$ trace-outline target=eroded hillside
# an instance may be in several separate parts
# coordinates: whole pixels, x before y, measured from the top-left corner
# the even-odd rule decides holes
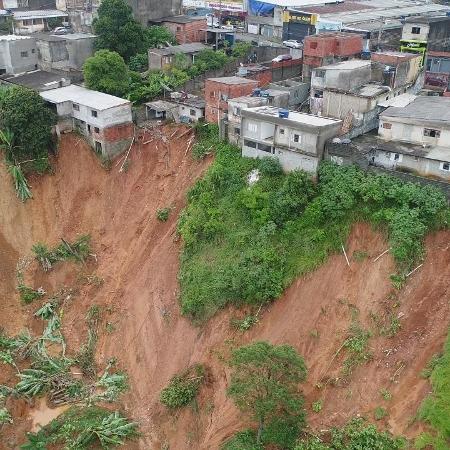
[[[430,387],[419,375],[433,354],[441,350],[448,328],[450,285],[450,232],[440,232],[427,237],[425,262],[400,291],[394,290],[388,276],[394,272],[394,263],[388,254],[374,261],[387,247],[385,240],[363,223],[355,225],[346,246],[350,259],[350,268],[341,254],[333,256],[318,270],[295,281],[281,298],[260,312],[259,321],[250,331],[243,333],[230,328],[230,318],[244,314],[230,308],[221,312],[199,328],[180,315],[178,301],[178,275],[180,244],[176,231],[177,216],[184,205],[187,190],[208,166],[208,159],[198,163],[185,153],[187,136],[172,142],[168,151],[156,141],[132,150],[132,162],[127,173],[119,173],[116,165],[107,173],[77,136],[66,135],[62,141],[55,174],[31,181],[34,199],[24,204],[18,203],[3,166],[0,179],[0,293],[2,312],[0,324],[9,334],[15,334],[25,327],[38,331],[40,324],[31,318],[37,305],[21,306],[16,289],[16,263],[39,241],[55,244],[62,237],[70,239],[81,233],[90,233],[97,262],[91,262],[88,269],[104,280],[102,286],[79,282],[73,266],[61,265],[45,277],[38,265],[32,265],[27,276],[28,283],[50,292],[65,286],[79,285],[79,293],[65,306],[63,328],[70,349],[77,350],[87,335],[83,317],[93,303],[105,310],[96,357],[102,364],[114,355],[129,375],[130,389],[123,399],[123,408],[139,425],[143,437],[125,447],[145,449],[218,449],[221,442],[243,426],[243,419],[225,394],[229,374],[222,360],[230,346],[260,339],[293,345],[305,359],[310,373],[304,386],[310,425],[319,429],[344,422],[358,413],[373,418],[375,407],[382,406],[389,414],[380,422],[393,432],[411,437],[418,433],[418,426],[409,423]],[[174,374],[199,361],[211,368],[207,383],[201,390],[198,411],[188,408],[172,415],[159,403],[159,393]],[[339,351],[356,313],[359,324],[372,333],[369,343],[371,360],[356,368],[347,380],[340,376],[345,353]],[[33,406],[21,400],[10,400],[15,425],[2,427],[4,448],[17,448],[32,427]],[[393,315],[398,319],[402,328],[391,337],[379,335],[379,321]],[[156,220],[156,210],[165,207],[172,207],[167,223]],[[1,376],[0,383],[14,383],[14,372],[7,367]],[[313,414],[310,404],[322,400],[322,411]],[[387,389],[393,396],[388,402],[379,393]],[[350,258],[357,251],[366,253],[365,258]]]

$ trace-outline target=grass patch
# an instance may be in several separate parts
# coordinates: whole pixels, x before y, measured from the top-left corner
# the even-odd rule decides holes
[[[82,372],[85,376],[92,377],[96,376],[97,370],[95,360],[95,353],[98,336],[98,327],[100,320],[100,308],[96,305],[92,305],[89,309],[86,315],[86,322],[88,329],[88,334],[86,342],[82,347],[78,353],[76,360]]]
[[[314,184],[305,172],[296,171],[284,175],[278,162],[271,158],[253,159],[241,157],[239,148],[217,140],[217,126],[201,126],[199,134],[199,146],[205,149],[214,149],[215,159],[202,179],[198,181],[188,193],[188,204],[180,217],[178,229],[184,241],[179,276],[181,288],[180,297],[182,312],[198,322],[205,320],[227,304],[242,305],[260,305],[277,298],[294,279],[317,268],[346,241],[352,223],[359,220],[367,221],[387,232],[394,257],[402,274],[423,255],[423,239],[427,231],[446,224],[447,201],[441,192],[432,188],[402,182],[392,177],[366,174],[354,166],[340,167],[331,163],[321,163],[318,184]],[[256,181],[249,183],[248,177],[250,173],[258,175]]]
[[[167,386],[161,391],[160,400],[165,406],[172,409],[186,406],[194,400],[205,377],[205,368],[201,365],[196,365],[189,368],[180,375],[177,375],[172,378]]]
[[[323,404],[324,403],[320,400],[312,403],[312,408],[313,412],[318,413],[322,410]]]
[[[133,438],[137,436],[137,424],[131,422],[120,414],[118,411],[112,412],[103,408],[95,407],[82,408],[76,407],[71,407],[70,409],[51,422],[37,433],[27,433],[28,442],[21,446],[21,450],[31,450],[44,449],[48,446],[59,445],[68,450],[82,450],[92,448],[98,448],[107,449],[124,444],[125,440]]]
[[[369,339],[371,335],[368,331],[364,330],[357,321],[353,321],[349,329],[349,335],[342,346],[347,352],[347,356],[343,363],[342,373],[346,376],[350,376],[356,367],[365,363],[372,358],[368,345]]]
[[[381,420],[387,416],[388,414],[385,408],[381,407],[377,407],[374,411],[374,417],[377,421]]]
[[[445,343],[443,355],[438,358],[433,358],[432,362],[430,366],[431,372],[430,379],[433,393],[424,400],[419,411],[418,418],[430,425],[432,431],[422,434],[418,439],[415,446],[420,449],[426,448],[427,444],[436,450],[448,450],[450,447],[450,333]]]

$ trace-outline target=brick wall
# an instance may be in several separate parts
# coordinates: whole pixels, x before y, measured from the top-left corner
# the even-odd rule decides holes
[[[240,84],[226,84],[211,80],[206,80],[205,85],[205,99],[206,103],[205,114],[205,118],[207,122],[218,123],[218,120],[228,108],[227,99],[234,98],[251,94],[253,90],[258,86],[258,81],[254,80],[246,80],[247,82]]]
[[[342,56],[349,56],[361,53],[362,49],[362,38],[359,34],[345,33],[323,33],[318,35],[313,35],[305,37],[304,44],[304,49],[303,53],[304,57],[316,57],[320,58],[331,55]]]
[[[200,20],[196,20],[188,23],[181,23],[163,22],[163,25],[171,31],[175,36],[178,43],[181,44],[196,42],[204,42],[206,32],[204,31],[207,27],[207,22],[205,18]]]
[[[134,129],[133,123],[128,123],[117,125],[106,128],[101,131],[100,136],[103,136],[103,139],[108,142],[114,142],[133,137]],[[96,133],[93,133],[94,139]]]

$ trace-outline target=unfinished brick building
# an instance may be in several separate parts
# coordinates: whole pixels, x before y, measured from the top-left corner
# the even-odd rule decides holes
[[[258,82],[254,80],[244,78],[235,76],[230,77],[214,78],[207,79],[205,83],[205,99],[206,103],[205,116],[207,122],[214,123],[219,123],[228,109],[228,99],[249,95],[258,87]]]
[[[304,41],[303,58],[303,79],[311,79],[311,72],[313,68],[327,65],[354,58],[359,57],[363,48],[363,41],[362,36],[358,34],[339,32],[332,32],[328,33],[323,33],[316,35],[307,36]]]
[[[170,30],[179,44],[183,44],[195,42],[204,42],[206,37],[207,21],[206,17],[181,15],[162,18],[152,22],[152,24],[161,25]]]

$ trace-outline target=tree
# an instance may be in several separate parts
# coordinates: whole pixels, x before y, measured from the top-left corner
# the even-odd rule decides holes
[[[239,348],[233,351],[229,364],[233,371],[228,392],[240,410],[250,413],[258,423],[257,442],[259,446],[264,430],[269,429],[280,428],[280,422],[290,423],[294,420],[302,425],[304,419],[303,398],[298,389],[298,383],[305,380],[306,374],[306,369],[303,359],[294,348],[288,345],[272,345],[266,342],[257,342]]]
[[[98,18],[94,19],[93,24],[94,31],[97,36],[95,46],[97,50],[105,49],[117,52],[127,61],[133,56],[141,51],[146,50],[144,42],[144,31],[141,25],[133,17],[131,7],[127,5],[124,0],[103,0],[98,9]]]
[[[7,139],[3,142],[3,146],[7,160],[11,163],[15,165],[27,160],[42,160],[45,164],[39,164],[40,167],[47,167],[47,160],[48,152],[53,146],[53,140],[51,130],[52,126],[56,123],[56,116],[46,105],[43,99],[37,92],[21,86],[14,86],[2,90],[0,97],[0,128]],[[34,167],[38,167],[35,163]]]
[[[130,58],[128,65],[131,71],[142,73],[148,70],[148,55],[145,53],[138,53]]]
[[[144,29],[145,45],[146,49],[151,48],[155,48],[161,45],[166,46],[167,43],[172,44],[172,45],[177,44],[175,37],[166,27],[162,26],[151,26]]]
[[[87,59],[83,67],[83,72],[86,85],[88,88],[100,91],[109,94],[121,97],[126,95],[130,86],[130,79],[128,69],[123,59],[118,53],[107,50],[98,50],[94,56]]]

